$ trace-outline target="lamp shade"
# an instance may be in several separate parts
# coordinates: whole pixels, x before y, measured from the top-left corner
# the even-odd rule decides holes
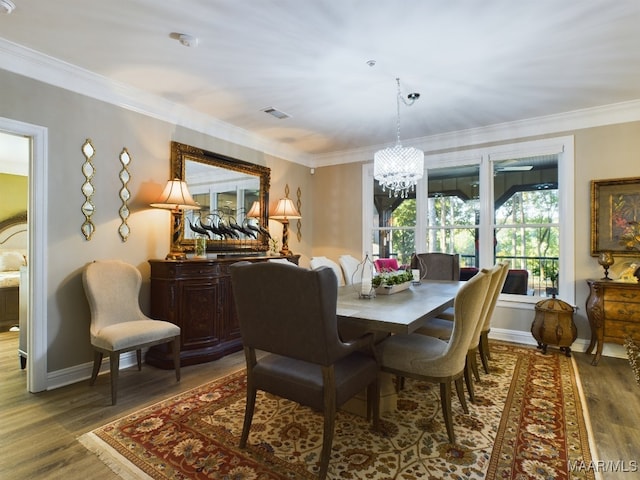
[[[297,219],[301,218],[301,216],[294,204],[292,200],[288,198],[284,198],[279,200],[275,209],[269,217],[276,220]]]
[[[198,210],[202,207],[196,202],[195,202],[188,190],[186,182],[177,179],[167,181],[167,184],[157,201],[151,204],[152,207],[174,210]]]
[[[246,217],[249,218],[259,218],[261,217],[261,213],[260,202],[258,201],[254,201],[249,211],[247,212]]]

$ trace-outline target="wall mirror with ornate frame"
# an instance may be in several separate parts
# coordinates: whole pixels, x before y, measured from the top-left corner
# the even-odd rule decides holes
[[[172,232],[185,252],[193,252],[197,238],[206,238],[207,252],[216,253],[243,253],[264,252],[269,249],[269,238],[266,228],[268,224],[268,202],[270,182],[270,168],[254,164],[176,142],[171,142],[171,167],[172,177],[185,181],[194,200],[200,204],[201,210],[190,210],[183,213],[184,218],[178,227],[180,231]]]

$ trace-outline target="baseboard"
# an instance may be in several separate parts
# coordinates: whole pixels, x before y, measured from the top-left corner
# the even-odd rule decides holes
[[[91,377],[92,369],[93,365],[91,361],[83,364],[49,373],[47,377],[47,390],[58,388],[75,383],[87,380]],[[528,345],[536,346],[537,342],[533,337],[530,332],[523,331],[492,328],[489,334],[489,338],[492,339]],[[607,356],[619,358],[627,358],[626,351],[622,345],[612,344],[607,343],[603,347],[603,356]],[[136,365],[136,358],[135,351],[122,354],[120,358],[120,369],[127,368]],[[578,338],[572,345],[572,350],[584,352],[589,344],[589,340]],[[100,374],[108,373],[109,369],[109,359],[105,358],[102,364]]]
[[[93,362],[86,363],[48,373],[47,380],[47,390],[59,388],[68,385],[90,379],[93,368]],[[137,365],[136,352],[132,351],[120,354],[120,369],[122,369]],[[109,361],[109,357],[104,357],[102,363],[99,375],[100,374],[108,373],[110,368]]]
[[[530,332],[502,329],[496,328],[492,328],[489,333],[489,338],[492,339],[528,345],[536,346],[537,342]],[[622,345],[608,343],[604,343],[602,355],[605,356],[619,358],[627,358],[626,351]],[[590,343],[588,339],[577,338],[571,346],[572,351],[584,352]]]

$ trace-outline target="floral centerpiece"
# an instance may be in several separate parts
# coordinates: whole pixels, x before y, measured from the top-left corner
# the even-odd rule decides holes
[[[382,272],[373,278],[372,284],[376,291],[376,294],[392,294],[407,289],[410,285],[413,278],[412,272],[409,270],[400,270],[398,271],[388,271]]]

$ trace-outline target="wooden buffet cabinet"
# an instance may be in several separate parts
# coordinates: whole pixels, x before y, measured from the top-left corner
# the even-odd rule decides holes
[[[586,303],[586,309],[591,329],[591,341],[586,351],[589,355],[597,344],[595,356],[592,361],[592,365],[597,365],[601,357],[604,342],[610,342],[622,344],[628,335],[636,340],[640,339],[640,284],[601,280],[587,280],[590,290]]]
[[[242,257],[235,256],[224,258],[218,258],[175,260],[149,260],[151,268],[150,288],[151,318],[169,321],[181,327],[181,365],[186,366],[215,360],[243,348],[233,298],[229,268],[233,263],[244,260],[254,262],[283,257],[272,257],[262,256]],[[145,359],[148,364],[165,369],[173,369],[173,361],[169,346],[165,344],[152,347],[147,351]],[[297,265],[299,256],[285,257]]]

